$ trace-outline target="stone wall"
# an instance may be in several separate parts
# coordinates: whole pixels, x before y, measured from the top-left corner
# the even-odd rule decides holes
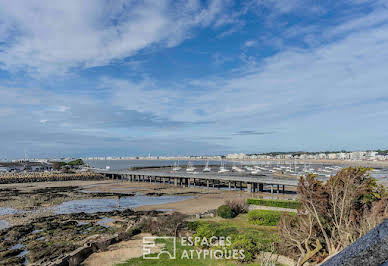
[[[322,265],[326,266],[337,265],[341,265],[358,266],[356,265],[369,266],[387,264],[388,260],[388,219],[385,219],[382,223],[373,229],[353,243],[336,255],[325,261]]]
[[[68,174],[64,173],[20,173],[14,174],[0,175],[0,184],[22,183],[35,182],[44,182],[59,181],[82,180],[97,180],[104,179],[103,175],[91,172],[81,172],[79,173],[72,173]]]

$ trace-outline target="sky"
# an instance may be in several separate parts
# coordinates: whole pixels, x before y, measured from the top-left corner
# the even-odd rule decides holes
[[[18,1],[0,0],[0,158],[44,157],[82,156],[205,155],[232,153],[256,153],[276,151],[300,151],[388,149],[388,2],[363,0],[248,0],[244,1],[218,0],[160,0],[156,1],[94,0],[22,0]]]

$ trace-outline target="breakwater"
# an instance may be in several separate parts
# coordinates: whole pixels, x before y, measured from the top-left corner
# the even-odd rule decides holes
[[[104,179],[104,176],[100,174],[92,172],[65,173],[40,172],[33,173],[27,172],[29,173],[8,173],[0,175],[0,184],[22,183],[35,182],[42,182],[61,181],[84,180],[99,180]]]

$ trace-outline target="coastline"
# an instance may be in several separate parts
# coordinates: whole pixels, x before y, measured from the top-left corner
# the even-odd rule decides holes
[[[388,167],[388,160],[384,161],[377,161],[355,160],[347,160],[313,159],[277,159],[273,158],[269,159],[254,159],[248,158],[244,159],[220,158],[209,158],[211,159],[203,158],[187,158],[183,157],[169,158],[149,158],[144,158],[134,159],[136,158],[128,159],[122,159],[112,158],[107,161],[217,161],[222,162],[220,161],[241,162],[281,162],[293,164],[294,162],[298,164],[312,164],[335,165],[362,166],[369,167]],[[98,161],[105,161],[103,160],[95,160]],[[84,160],[89,161],[88,158]]]
[[[36,262],[46,259],[56,259],[64,255],[82,248],[87,241],[105,241],[104,239],[115,239],[115,235],[120,234],[128,227],[146,217],[156,217],[160,215],[166,215],[176,212],[199,218],[213,211],[228,200],[245,200],[251,198],[297,199],[297,194],[287,194],[253,193],[237,190],[210,189],[195,187],[177,187],[164,183],[130,182],[123,180],[108,180],[81,180],[0,184],[0,208],[14,208],[19,212],[0,215],[0,221],[7,221],[11,223],[9,228],[0,231],[0,241],[9,240],[0,252],[0,256],[13,253],[8,261],[20,261],[25,258],[18,255],[26,251],[30,252],[29,258]],[[135,198],[139,196],[153,198],[152,204],[148,205],[145,201],[139,203],[137,207],[120,209],[120,205],[108,211],[95,209],[92,213],[83,212],[57,213],[50,211],[51,208],[70,201],[84,200],[95,203],[101,200],[106,200],[110,204],[120,202],[120,198],[125,199]],[[121,252],[133,248],[133,243],[125,238],[120,238],[118,245],[111,247],[118,250],[117,259],[123,258]],[[162,203],[157,202],[165,196],[189,196],[189,198]],[[10,248],[18,244],[22,245],[17,254]],[[52,243],[50,247],[44,245],[47,241]],[[73,243],[69,247],[63,243]],[[98,253],[90,259],[99,257]],[[135,252],[133,256],[137,256],[139,252]],[[270,209],[266,206],[261,209]],[[108,256],[116,253],[107,253]],[[107,246],[112,244],[109,240]],[[98,204],[93,206],[98,209]]]

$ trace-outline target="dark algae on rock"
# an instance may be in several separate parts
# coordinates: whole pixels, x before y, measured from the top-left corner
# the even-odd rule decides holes
[[[41,264],[53,261],[81,247],[85,246],[88,242],[92,242],[99,239],[110,238],[117,235],[122,237],[127,231],[129,224],[133,224],[140,220],[143,215],[158,215],[158,212],[135,212],[129,208],[123,211],[99,212],[94,214],[80,213],[47,216],[34,219],[28,224],[14,226],[6,229],[0,230],[0,265],[20,265],[27,262],[32,263]],[[110,221],[109,225],[103,221]]]

